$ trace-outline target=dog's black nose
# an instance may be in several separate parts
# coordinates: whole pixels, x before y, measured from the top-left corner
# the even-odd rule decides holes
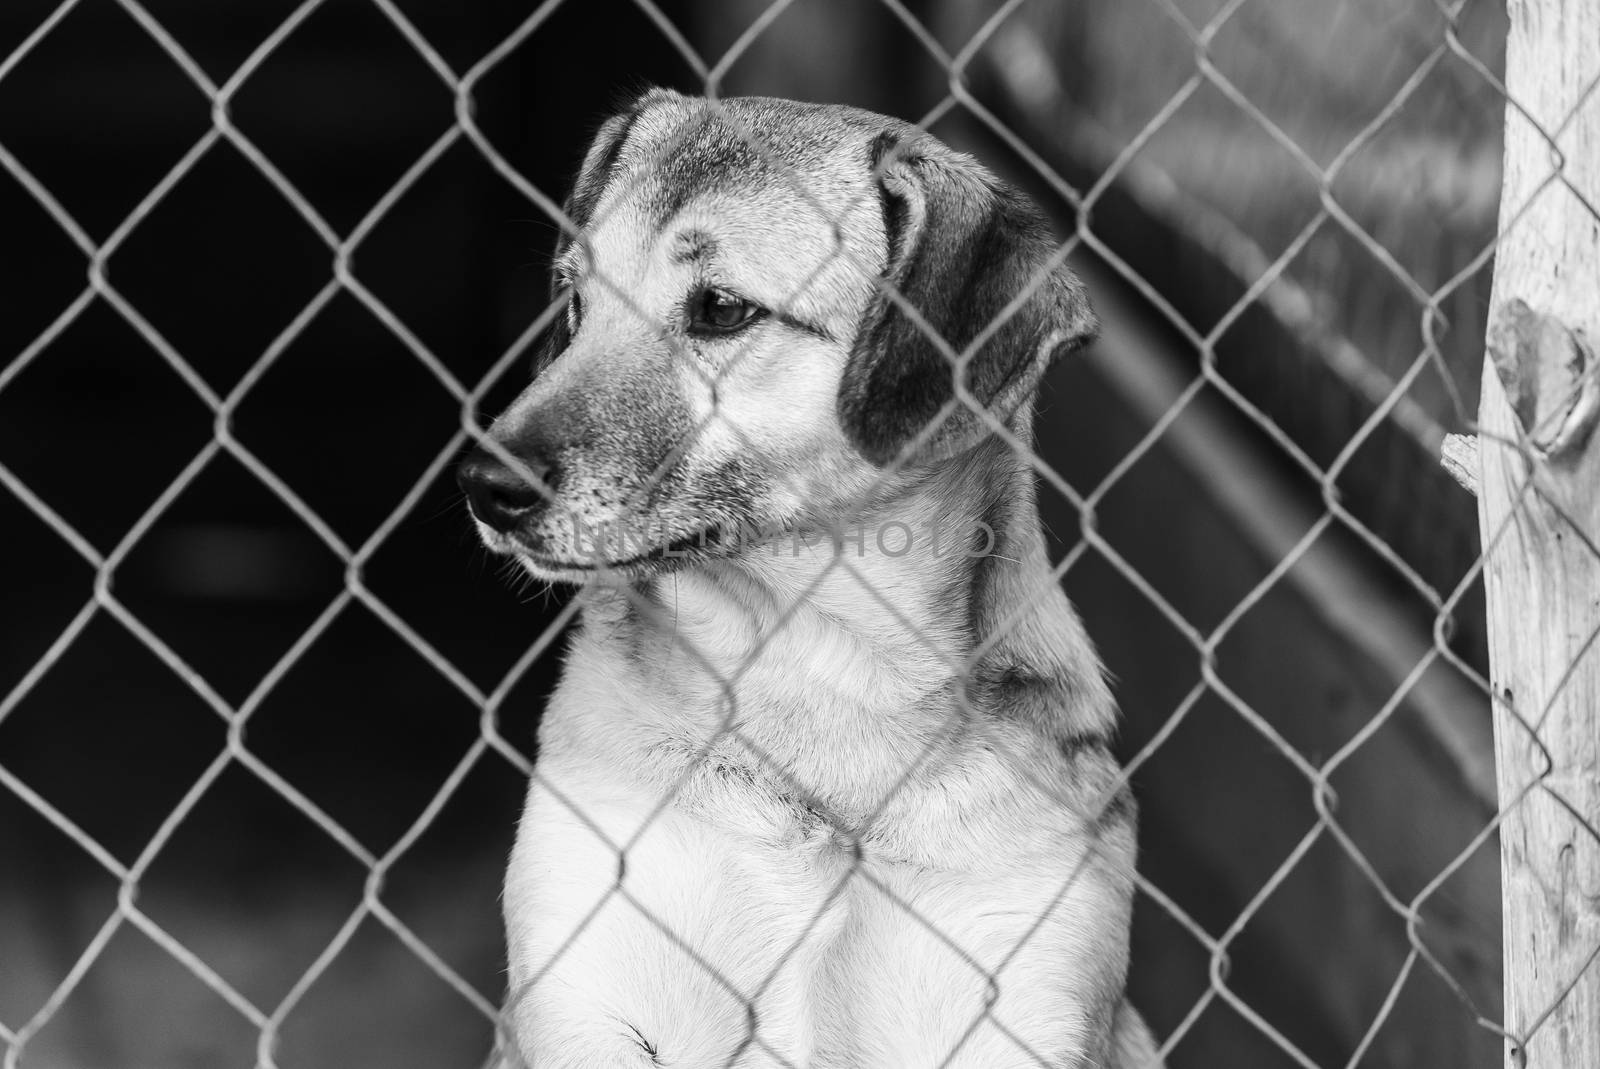
[[[555,469],[553,465],[536,461],[523,461],[528,470],[544,484],[545,492],[529,482],[525,476],[489,453],[480,449],[469,456],[457,469],[457,483],[467,496],[471,510],[476,518],[499,532],[506,532],[545,503],[546,493],[554,490]]]

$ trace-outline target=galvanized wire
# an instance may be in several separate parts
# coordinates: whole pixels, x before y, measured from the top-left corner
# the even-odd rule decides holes
[[[0,165],[40,206],[86,259],[85,287],[0,372],[3,393],[95,303],[114,310],[212,415],[212,436],[107,553],[101,551],[2,462],[0,483],[93,570],[82,608],[0,702],[0,722],[21,704],[96,619],[108,616],[157,657],[226,726],[226,741],[131,863],[124,862],[48,800],[48,785],[26,783],[0,761],[0,786],[35,811],[118,883],[117,903],[60,982],[26,1020],[0,1022],[5,1069],[26,1065],[30,1040],[56,1016],[121,927],[138,928],[258,1031],[257,1066],[270,1069],[285,1021],[370,918],[386,928],[483,1019],[486,1045],[522,992],[481,991],[459,975],[384,902],[385,880],[475,768],[496,759],[535,779],[540,772],[499,732],[499,712],[514,686],[553,645],[579,606],[572,602],[494,688],[483,691],[367,585],[363,571],[439,475],[469,441],[486,444],[482,398],[517,366],[566,304],[553,300],[476,382],[462,382],[360,277],[355,254],[398,202],[456,145],[468,145],[517,193],[575,239],[580,236],[556,198],[527,179],[473,118],[477,87],[550,18],[563,0],[546,0],[467,70],[458,72],[391,0],[371,0],[452,98],[452,120],[347,234],[341,234],[229,116],[234,96],[325,1],[305,0],[219,85],[155,16],[135,0],[115,0],[210,105],[207,129],[103,241],[96,241],[18,157],[0,143]],[[1419,375],[1443,369],[1441,304],[1490,258],[1521,217],[1502,221],[1500,232],[1461,272],[1434,290],[1422,284],[1340,204],[1333,185],[1343,167],[1386,126],[1443,56],[1455,55],[1502,101],[1505,86],[1454,32],[1461,4],[1440,5],[1446,27],[1439,41],[1412,41],[1421,57],[1391,101],[1324,168],[1213,63],[1210,45],[1245,3],[1230,0],[1199,26],[1168,0],[1154,0],[1193,43],[1193,72],[1087,190],[1078,190],[969,88],[967,76],[1001,32],[1021,32],[1011,23],[1023,0],[1005,2],[953,53],[898,0],[879,0],[949,75],[945,94],[918,124],[925,128],[952,111],[968,115],[1012,148],[1081,220],[1047,268],[1082,246],[1108,263],[1196,353],[1198,369],[1167,411],[1097,485],[1082,493],[998,422],[956,376],[956,398],[923,435],[964,407],[1012,446],[1040,479],[1080,511],[1078,539],[1053,574],[1058,580],[1092,553],[1128,582],[1193,650],[1200,678],[1098,803],[1102,807],[1158,751],[1202,698],[1215,697],[1303,776],[1316,819],[1244,907],[1221,932],[1210,931],[1146,878],[1137,882],[1146,905],[1167,913],[1209,959],[1208,988],[1161,1044],[1164,1053],[1177,1049],[1205,1009],[1220,999],[1299,1066],[1320,1065],[1228,984],[1229,948],[1316,843],[1331,838],[1405,927],[1411,950],[1346,1065],[1360,1065],[1419,961],[1451,987],[1478,1026],[1524,1044],[1481,1010],[1421,937],[1422,909],[1530,792],[1561,796],[1542,776],[1509,799],[1459,855],[1409,901],[1397,895],[1339,822],[1331,776],[1388,722],[1431,666],[1448,664],[1482,692],[1484,703],[1505,702],[1446,642],[1452,616],[1483,561],[1452,590],[1436,589],[1341,502],[1338,479],[1363,443],[1400,406]],[[249,748],[244,728],[263,702],[342,615],[360,610],[379,620],[479,711],[478,731],[430,802],[388,851],[378,855]],[[302,522],[344,566],[343,586],[241,702],[231,703],[116,594],[113,580],[129,554],[209,465],[230,456]],[[459,406],[460,422],[385,519],[359,546],[345,541],[288,483],[232,433],[238,407],[329,303],[344,292],[355,298]],[[1138,153],[1194,92],[1209,84],[1293,158],[1318,187],[1318,212],[1209,331],[1200,334],[1095,231],[1091,211]],[[307,818],[367,873],[361,900],[277,1005],[256,1005],[138,906],[140,881],[223,772],[244,769]],[[327,280],[227,393],[217,392],[112,281],[111,258],[185,177],[224,143],[240,153],[319,239],[329,256]],[[1096,508],[1202,393],[1221,397],[1320,489],[1322,513],[1283,557],[1209,630],[1191,621],[1099,531]],[[1218,673],[1219,646],[1331,528],[1355,535],[1435,615],[1432,644],[1379,710],[1333,755],[1320,762],[1300,752]],[[1322,465],[1221,373],[1216,346],[1232,324],[1283,279],[1295,257],[1322,227],[1336,227],[1366,250],[1415,302],[1421,340],[1414,360],[1331,463]],[[717,103],[723,77],[795,0],[776,0],[716,62],[708,62],[652,0],[634,1]],[[809,791],[740,730],[736,686],[765,643],[729,676],[685,642],[683,651],[718,680],[727,709],[701,754],[731,739],[802,799]],[[618,880],[588,916],[617,898],[642,913],[735,998],[752,1008],[762,989],[742,991],[693,943],[651,914]],[[856,863],[826,898],[830,903],[852,880],[868,881],[994,986],[997,977]],[[0,62],[0,94],[19,63],[57,30],[81,0],[64,0]],[[821,211],[804,182],[765,149],[759,129],[740,131],[802,199]],[[814,582],[842,567],[908,629],[911,621],[841,555]],[[746,1044],[787,1065],[752,1017]],[[962,353],[933,337],[958,372],[999,322]],[[1049,108],[1050,102],[1013,94],[1006,104],[1018,115]],[[1536,744],[1543,710],[1511,710]],[[1546,184],[1578,196],[1556,156]],[[902,776],[897,791],[938,746],[936,738]],[[889,287],[888,297],[931,334],[917,312]],[[575,816],[604,838],[576,801],[565,800]],[[620,855],[646,832],[649,821],[627,842],[609,842]],[[1002,1025],[986,1012],[967,1029]],[[804,604],[803,595],[778,619],[778,629]],[[970,672],[981,650],[948,670]],[[651,821],[673,804],[673,791],[660,799]],[[971,710],[963,708],[946,728],[958,731]],[[1475,425],[1456,397],[1459,421]],[[841,242],[834,257],[854,258]]]

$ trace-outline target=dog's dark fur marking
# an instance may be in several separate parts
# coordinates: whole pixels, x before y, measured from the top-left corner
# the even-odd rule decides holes
[[[998,558],[1012,556],[1005,544],[1010,528],[1008,513],[1009,505],[1001,499],[1002,487],[984,487],[981,511],[971,533],[972,541],[965,550],[971,558],[970,589],[966,600],[968,632],[980,642],[989,636],[996,624],[992,603],[995,563]],[[983,544],[990,536],[987,532],[992,532],[994,542],[985,553]]]
[[[660,90],[647,90],[622,112],[604,123],[582,167],[563,211],[580,232],[592,222],[594,209],[614,177],[614,170],[637,120],[653,102],[661,97]],[[565,242],[558,242],[558,254],[565,246]]]
[[[1047,361],[1038,348],[1053,331],[1066,331],[1063,343],[1075,349],[1093,338],[1094,318],[1080,284],[1061,266],[1035,282],[1054,249],[1040,212],[1006,184],[988,180],[914,143],[902,146],[885,135],[875,140],[873,153],[884,167],[878,183],[884,204],[889,266],[883,278],[959,356],[1032,284],[1033,292],[1008,320],[992,332],[967,368],[970,391],[985,405],[1023,402],[1029,377],[1037,378]],[[884,290],[869,309],[847,366],[839,403],[840,421],[868,458],[883,464],[896,456],[954,394],[955,369],[936,341]],[[977,421],[971,413],[956,413],[950,423],[958,427]],[[1003,421],[1014,413],[1002,410],[994,414]]]
[[[673,263],[684,264],[700,262],[716,257],[718,245],[713,235],[701,230],[687,230],[676,236],[674,249],[670,257]]]
[[[881,180],[882,176],[879,172],[885,160],[901,143],[901,137],[895,130],[885,130],[874,137],[868,146],[868,168],[873,173],[874,181]]]
[[[886,158],[900,146],[902,140],[895,132],[885,131],[877,136],[869,146],[868,167],[878,191],[878,200],[886,239],[887,253],[887,263],[893,264],[903,255],[907,221],[905,204],[903,200],[889,196],[882,186],[882,171]]]
[[[771,98],[749,97],[723,101],[719,106],[701,105],[673,136],[674,149],[652,169],[661,193],[652,207],[657,234],[694,198],[726,188],[742,188],[754,179],[776,179],[780,187],[798,193],[803,200],[813,200],[800,178],[814,162],[828,154],[837,141],[839,125],[866,130],[882,130],[884,118],[852,109]],[[767,142],[757,132],[766,125],[787,127],[787,136],[780,142]]]
[[[730,183],[736,178],[747,180],[750,175],[764,173],[768,168],[766,162],[735,130],[716,120],[707,112],[701,112],[697,127],[677,134],[682,138],[677,150],[659,161],[653,172],[653,181],[659,193],[650,207],[658,234],[693,200],[720,187],[719,178]]]
[[[576,230],[581,233],[592,221],[594,210],[611,181],[619,158],[636,121],[661,91],[652,89],[639,96],[623,111],[603,123],[583,163],[562,210]],[[532,374],[537,377],[571,342],[571,331],[564,309],[556,313],[536,352]],[[560,259],[575,239],[563,228],[559,228],[551,259],[552,263]],[[559,272],[552,272],[550,295],[553,302],[564,297],[564,282]]]
[[[554,315],[538,347],[534,358],[531,377],[536,377],[554,361],[571,344],[571,331],[565,307],[555,310]],[[561,300],[563,295],[558,290],[551,300]]]
[[[661,1065],[658,1048],[647,1040],[637,1026],[625,1022],[635,1042],[650,1058],[653,1065]]]

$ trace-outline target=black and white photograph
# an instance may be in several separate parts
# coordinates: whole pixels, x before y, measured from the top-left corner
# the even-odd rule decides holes
[[[0,1069],[1600,1069],[1600,5],[1593,0],[4,0],[0,36]]]

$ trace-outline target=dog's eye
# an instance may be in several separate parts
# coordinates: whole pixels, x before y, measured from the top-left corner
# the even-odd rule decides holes
[[[706,288],[692,295],[689,302],[689,333],[697,335],[726,335],[740,330],[756,319],[764,310],[758,306],[725,290]]]

